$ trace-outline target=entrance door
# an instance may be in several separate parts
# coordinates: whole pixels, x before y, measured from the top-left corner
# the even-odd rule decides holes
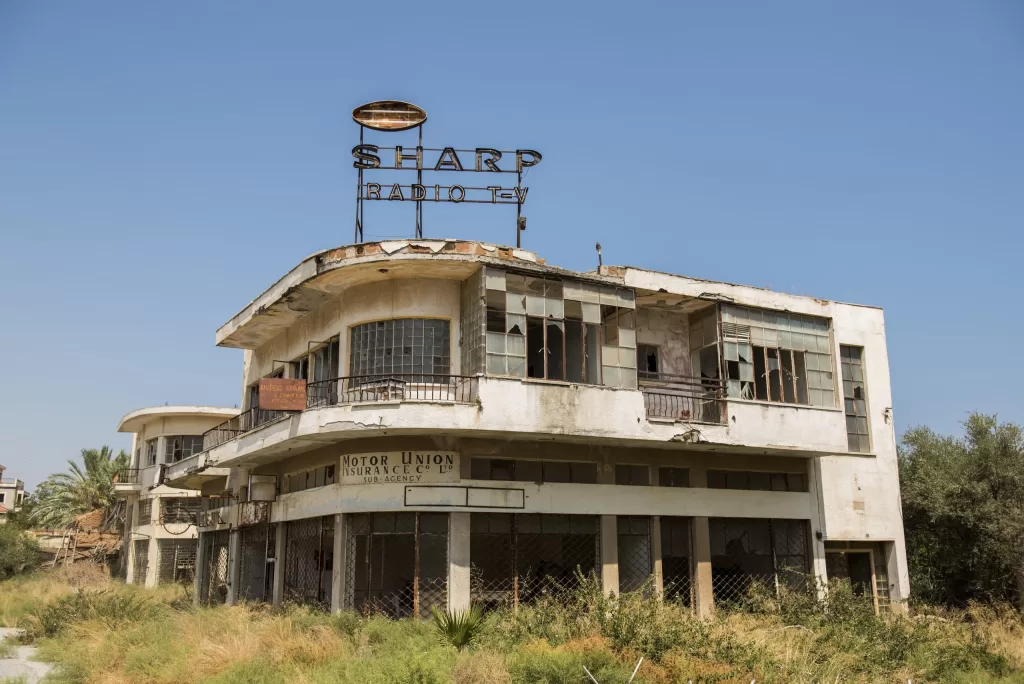
[[[875,592],[873,553],[869,550],[845,550],[847,551],[826,552],[826,560],[828,576],[833,579],[848,579],[851,583],[854,595],[872,598],[877,613],[878,608],[876,590]]]

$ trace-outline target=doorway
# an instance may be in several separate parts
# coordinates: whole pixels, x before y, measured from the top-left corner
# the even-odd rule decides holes
[[[857,550],[831,551],[826,553],[826,564],[829,579],[846,579],[850,581],[855,596],[872,598],[876,613],[878,609],[878,604],[874,568],[874,559],[872,550]]]

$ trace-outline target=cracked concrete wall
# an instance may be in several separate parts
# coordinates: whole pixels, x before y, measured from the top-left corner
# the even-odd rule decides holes
[[[637,343],[655,345],[659,347],[659,372],[687,376],[692,375],[689,345],[689,336],[688,315],[649,308],[637,308]]]

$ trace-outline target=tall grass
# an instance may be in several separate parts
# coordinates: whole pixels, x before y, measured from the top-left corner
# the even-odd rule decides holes
[[[0,584],[0,620],[30,627],[43,658],[59,664],[55,682],[151,683],[200,682],[411,684],[588,684],[583,665],[603,684],[627,682],[639,655],[646,658],[635,681],[650,684],[685,682],[891,682],[895,681],[1024,682],[1024,627],[1015,611],[979,606],[967,611],[878,617],[844,585],[834,585],[825,600],[806,595],[763,598],[708,622],[695,619],[685,607],[636,594],[610,598],[589,580],[568,596],[543,598],[538,604],[486,614],[474,642],[462,651],[440,641],[433,621],[395,621],[344,614],[333,616],[298,607],[241,606],[193,609],[181,600],[180,589],[145,592],[100,577],[74,583],[47,575]]]

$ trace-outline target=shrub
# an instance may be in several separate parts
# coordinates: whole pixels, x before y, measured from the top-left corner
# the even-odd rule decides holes
[[[40,555],[40,549],[37,542],[32,536],[13,525],[0,525],[0,580],[4,580],[17,575],[26,573],[36,568],[38,564]]]
[[[447,609],[442,611],[432,605],[431,609],[434,625],[443,643],[453,646],[458,650],[463,650],[477,638],[482,624],[482,614],[479,606],[473,606],[468,610],[454,612]]]
[[[137,594],[120,592],[79,590],[43,607],[30,616],[28,627],[33,636],[43,636],[52,637],[62,633],[74,624],[88,620],[98,620],[110,629],[116,629],[129,622],[138,622],[155,616],[159,609],[158,605]]]

